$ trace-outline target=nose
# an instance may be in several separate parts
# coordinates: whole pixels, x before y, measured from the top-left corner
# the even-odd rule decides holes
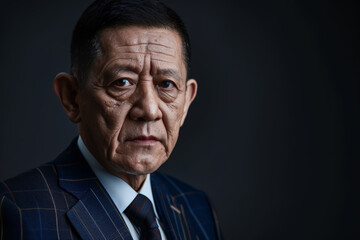
[[[132,108],[130,111],[130,118],[137,121],[154,121],[158,120],[162,118],[162,113],[159,108],[159,98],[156,90],[154,86],[151,81],[147,82],[140,83],[134,93],[134,103]]]

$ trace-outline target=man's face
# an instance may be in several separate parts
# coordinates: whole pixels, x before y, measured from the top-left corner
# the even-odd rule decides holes
[[[175,31],[159,28],[145,28],[133,26],[104,29],[99,35],[102,52],[101,56],[96,59],[90,71],[87,85],[81,89],[76,99],[79,109],[80,120],[79,125],[80,134],[89,150],[102,165],[109,171],[117,175],[124,173],[139,175],[152,172],[159,168],[168,158],[174,147],[178,137],[179,129],[183,123],[189,106],[196,94],[196,84],[195,80],[186,81],[186,69],[183,58],[181,37]]]

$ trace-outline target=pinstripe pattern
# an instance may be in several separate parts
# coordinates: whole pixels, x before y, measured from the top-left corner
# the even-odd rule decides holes
[[[45,183],[47,188],[53,204],[55,210],[56,208],[57,210],[54,198],[52,194],[52,192],[46,179],[44,175],[40,169],[38,168],[35,169],[38,170],[44,180]],[[58,220],[57,211],[54,211],[55,217],[56,226],[57,234],[57,239],[60,239],[59,231]]]
[[[152,187],[154,194],[161,197],[154,198],[157,209],[159,214],[164,216],[163,221],[165,224],[164,232],[172,239],[213,239],[222,239],[221,232],[217,223],[216,217],[213,213],[213,210],[205,194],[175,179],[163,174],[157,173],[152,174]],[[174,225],[183,226],[182,232],[175,232]],[[182,212],[179,215],[176,210],[172,209],[174,207]],[[170,197],[164,197],[166,196],[172,196]],[[162,206],[161,208],[157,206]]]
[[[69,209],[69,205],[65,194],[64,193],[63,191],[62,193],[66,207],[66,209]],[[71,229],[69,229],[69,231],[70,239],[73,240],[74,239]],[[56,173],[56,168],[55,171]]]
[[[1,183],[0,184],[0,240],[13,239],[112,239],[132,240],[131,236],[127,227],[116,207],[83,158],[74,140],[70,146],[54,161]],[[187,239],[221,239],[217,221],[212,208],[205,194],[171,177],[159,173],[155,173],[150,176],[154,199],[159,217],[159,221],[168,239],[176,239],[180,240]]]
[[[100,184],[101,183],[97,182],[98,185],[101,190],[102,193],[106,198],[108,200],[112,207],[119,217],[121,217],[121,215],[118,210],[115,206],[115,205],[112,201],[109,196],[104,189]],[[94,193],[97,198],[100,203],[100,199],[97,197],[95,193]],[[125,221],[123,221],[124,226],[125,225]]]
[[[68,218],[81,237],[86,238],[90,236],[95,239],[116,239],[114,238],[128,240],[132,239],[127,227],[124,223],[122,218],[115,209],[112,202],[97,184],[95,184],[90,190],[83,195],[83,196],[67,213]]]
[[[119,235],[121,236],[120,230],[119,230],[114,222],[110,217],[109,213],[108,212],[104,206],[101,202],[100,200],[93,191],[92,191],[98,201],[103,209],[106,213],[107,217],[109,217],[109,220],[110,218],[112,224],[116,230]],[[125,226],[125,221],[124,224]]]
[[[87,236],[91,238],[91,239],[95,239],[94,238],[89,230],[88,226],[83,221],[76,209],[74,209],[74,213],[75,213],[78,219],[82,226],[86,231]],[[88,238],[83,236],[84,239],[86,239]]]
[[[177,240],[179,236],[175,235],[176,232],[173,225],[176,221],[176,217],[173,221],[172,218],[169,216],[171,216],[169,212],[171,212],[168,206],[173,206],[171,205],[167,205],[165,199],[164,194],[160,189],[161,202],[161,206],[164,206],[163,210],[165,210],[166,216],[166,224],[167,222],[169,226],[168,227],[169,231],[171,232],[173,236],[172,237]],[[156,204],[158,207],[157,203]]]
[[[188,223],[189,222],[185,221],[185,226],[186,228],[185,233],[186,231],[189,235],[190,232],[189,225],[188,227]],[[186,214],[185,216],[185,211],[183,207],[183,205],[181,205],[181,211],[183,214],[185,219],[187,219]],[[192,238],[191,237],[190,235],[185,236],[188,238]]]
[[[185,221],[180,221],[180,225],[181,229],[182,232],[184,237],[186,236],[186,232],[184,226],[184,224],[187,222]],[[184,219],[186,219],[185,217]]]
[[[168,179],[171,184],[179,193],[182,197],[182,198],[187,206],[189,210],[191,215],[192,215],[194,219],[198,224],[201,230],[204,235],[205,239],[207,239],[208,240],[209,238],[206,231],[205,230],[203,226],[193,211],[190,205],[187,197],[186,194],[182,193],[178,185],[175,184],[172,180],[168,178]]]
[[[90,218],[94,224],[88,224],[91,225],[95,225],[99,232],[103,238],[104,239],[106,240],[106,238],[104,234],[101,229],[97,223],[94,219],[94,218],[87,208],[81,200],[80,202],[84,208],[86,212],[87,212],[90,217]]]
[[[173,200],[175,200],[174,197],[170,196],[171,195],[166,195],[166,197],[167,201],[172,203],[174,204],[175,201]],[[182,222],[180,221],[175,221],[176,230],[175,231],[180,233],[181,231],[179,225]],[[177,219],[177,217],[179,214],[171,208],[172,205],[170,205],[171,210],[172,210],[171,213],[172,214],[174,219]]]

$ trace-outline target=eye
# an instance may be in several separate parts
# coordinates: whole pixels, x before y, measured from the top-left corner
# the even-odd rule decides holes
[[[128,79],[122,78],[120,79],[119,79],[115,81],[110,85],[113,85],[119,87],[126,87],[132,84]]]
[[[168,89],[174,87],[174,83],[172,81],[166,80],[161,82],[158,84],[159,87]]]

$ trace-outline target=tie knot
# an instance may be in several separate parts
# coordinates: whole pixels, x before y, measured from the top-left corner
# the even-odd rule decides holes
[[[159,233],[158,226],[157,224],[155,215],[151,201],[145,196],[141,194],[138,194],[131,204],[126,208],[124,212],[134,225],[136,225],[141,231],[141,236],[145,236],[144,235],[155,231],[158,235]]]

